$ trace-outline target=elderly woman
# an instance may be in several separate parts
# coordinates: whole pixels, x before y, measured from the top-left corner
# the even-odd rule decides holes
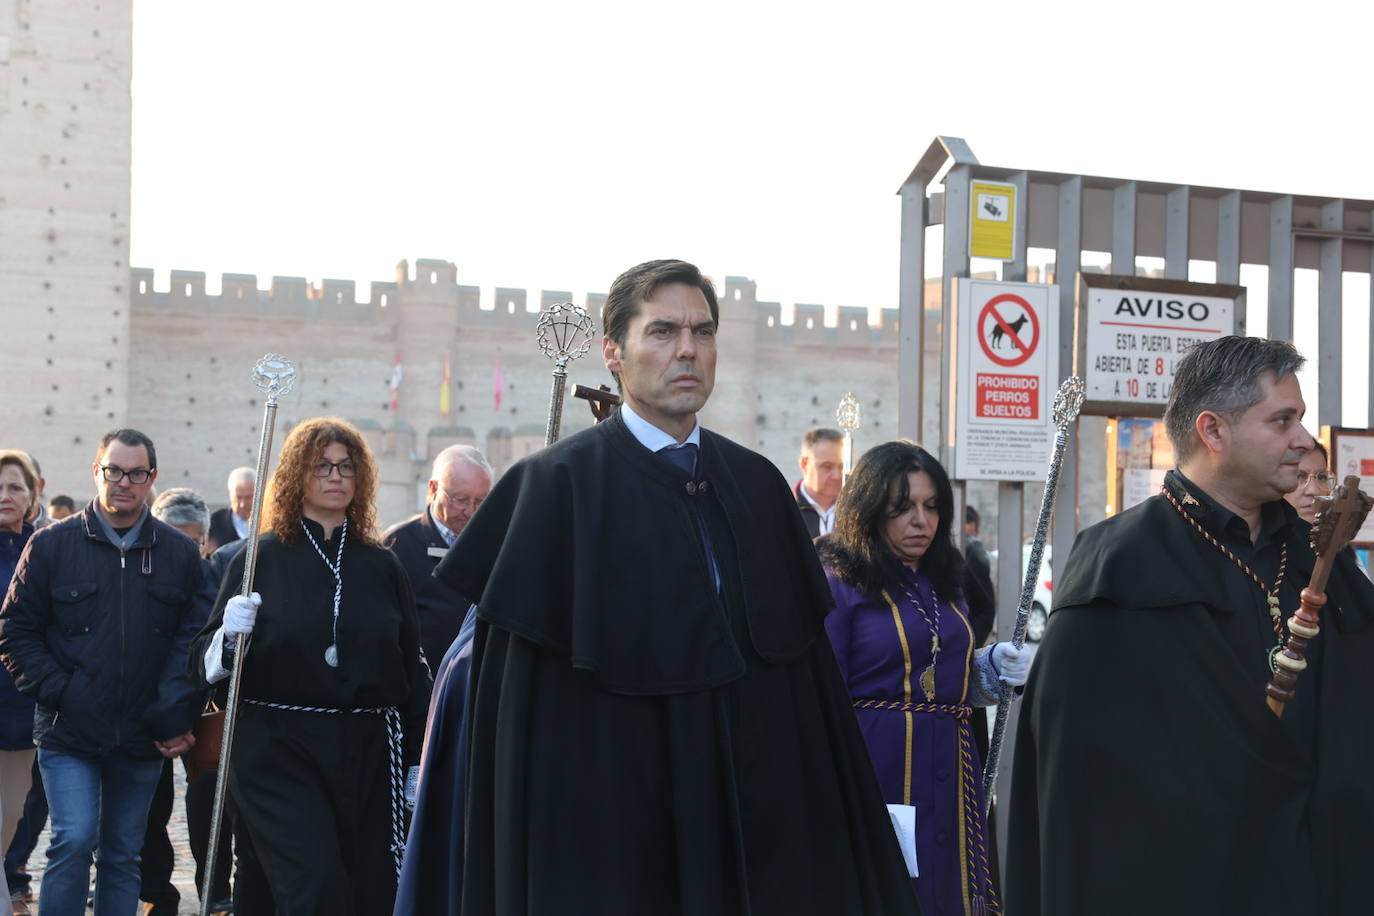
[[[1328,470],[1328,452],[1319,440],[1313,448],[1304,454],[1298,463],[1298,487],[1284,497],[1303,520],[1311,524],[1315,522],[1317,510],[1315,498],[1319,496],[1330,496],[1337,483],[1336,477]]]
[[[35,752],[32,736],[35,704],[33,700],[19,693],[9,671],[0,665],[0,850],[8,848],[23,810],[24,801],[32,783],[32,768]],[[7,590],[25,546],[34,531],[33,521],[39,516],[37,472],[26,454],[16,450],[2,450],[0,454],[0,596]],[[0,888],[4,888],[4,900],[9,900],[9,892],[0,871]]]
[[[1000,683],[1024,684],[1031,654],[1003,642],[980,650],[974,641],[964,590],[964,563],[952,540],[953,494],[947,475],[936,459],[910,441],[891,441],[864,454],[840,494],[834,531],[817,544],[837,606],[825,622],[887,803],[916,807],[917,894],[923,913],[993,912],[998,906],[982,815],[981,764],[969,723],[972,706],[996,703]]]
[[[375,520],[376,462],[360,432],[342,419],[310,419],[296,426],[285,441],[265,502],[266,528],[258,544],[253,596],[239,597],[246,550],[231,561],[213,615],[194,647],[210,684],[228,678],[238,634],[250,637],[242,667],[241,706],[229,772],[229,789],[269,882],[279,916],[391,912],[401,851],[405,774],[418,766],[431,683],[420,653],[417,618],[405,573],[394,555],[380,545]]]

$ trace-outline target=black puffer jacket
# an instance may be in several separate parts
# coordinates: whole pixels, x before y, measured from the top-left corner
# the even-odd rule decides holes
[[[153,741],[170,739],[192,729],[202,708],[203,694],[189,675],[188,654],[191,641],[207,618],[212,599],[195,544],[179,531],[148,516],[134,544],[123,553],[107,538],[91,504],[83,512],[36,532],[26,547],[0,612],[0,656],[21,691],[37,701],[33,739],[39,747],[88,758],[118,751],[140,758],[158,757]]]

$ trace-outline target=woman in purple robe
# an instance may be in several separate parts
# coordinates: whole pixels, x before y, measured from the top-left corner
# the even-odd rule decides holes
[[[1001,911],[991,867],[981,791],[982,764],[969,722],[973,707],[996,704],[999,680],[1016,686],[1025,682],[1031,654],[1004,642],[981,649],[975,644],[963,590],[964,563],[952,540],[953,494],[946,472],[930,454],[908,441],[894,441],[874,447],[858,462],[840,495],[834,530],[817,544],[837,606],[825,622],[887,803],[914,806],[918,876],[913,880],[923,914],[995,914]]]

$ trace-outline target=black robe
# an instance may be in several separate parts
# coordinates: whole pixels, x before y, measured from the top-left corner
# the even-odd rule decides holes
[[[703,430],[699,475],[709,486],[689,496],[688,476],[638,443],[618,416],[532,455],[504,474],[435,573],[480,607],[474,650],[461,907],[454,899],[420,901],[413,913],[509,914],[909,914],[917,911],[898,846],[821,621],[831,605],[827,587],[786,483],[766,459]],[[704,527],[718,561],[722,587],[716,590],[699,533]],[[460,863],[437,859],[420,867],[458,868]]]
[[[387,912],[392,906],[397,881],[392,844],[391,786],[386,722],[378,713],[334,714],[273,709],[245,703],[240,707],[229,773],[229,789],[269,881],[279,914],[294,916]],[[342,555],[343,588],[338,628],[339,667],[327,666],[323,653],[333,638],[334,576],[304,536],[288,545],[270,533],[260,536],[253,588],[263,597],[242,669],[241,698],[289,705],[331,709],[398,707],[404,731],[403,766],[418,765],[431,682],[420,652],[418,623],[406,575],[392,551],[350,539]],[[239,591],[246,553],[240,552],[231,562],[210,620],[192,647],[192,665],[204,678],[204,654],[222,622],[225,603]],[[326,542],[318,524],[305,522],[332,562],[338,535]]]
[[[1374,714],[1374,590],[1347,552],[1340,556],[1328,586],[1315,665],[1298,680],[1297,690],[1316,696],[1315,756],[1266,705],[1263,688],[1268,676],[1262,653],[1236,651],[1237,616],[1254,610],[1232,607],[1224,597],[1233,562],[1204,541],[1161,495],[1081,533],[1056,584],[1056,606],[1027,686],[1018,732],[1011,802],[1006,911],[1013,916],[1103,914],[1229,914],[1301,916],[1371,912],[1368,867],[1374,859]],[[1282,502],[1287,515],[1288,581],[1305,585],[1314,564],[1306,525]]]

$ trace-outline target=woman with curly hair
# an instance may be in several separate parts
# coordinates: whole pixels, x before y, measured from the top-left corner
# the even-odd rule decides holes
[[[192,651],[211,685],[229,677],[237,634],[249,636],[242,668],[241,705],[229,773],[229,789],[268,879],[279,915],[382,913],[392,909],[403,839],[401,805],[411,792],[420,754],[431,683],[420,653],[417,618],[406,575],[394,555],[380,544],[375,518],[376,463],[359,430],[339,419],[324,418],[299,423],[286,438],[264,502],[264,533],[260,536],[252,596],[240,597],[245,554],[241,551],[230,564],[213,615]]]
[[[1024,684],[1031,653],[1003,642],[981,650],[974,639],[965,592],[965,566],[950,534],[954,512],[952,487],[943,468],[928,452],[908,441],[893,441],[874,447],[859,460],[839,497],[834,530],[816,543],[836,604],[825,624],[888,805],[915,806],[917,877],[913,883],[923,913],[1001,913],[991,872],[981,794],[981,764],[970,725],[972,708],[997,703],[1000,682]]]

